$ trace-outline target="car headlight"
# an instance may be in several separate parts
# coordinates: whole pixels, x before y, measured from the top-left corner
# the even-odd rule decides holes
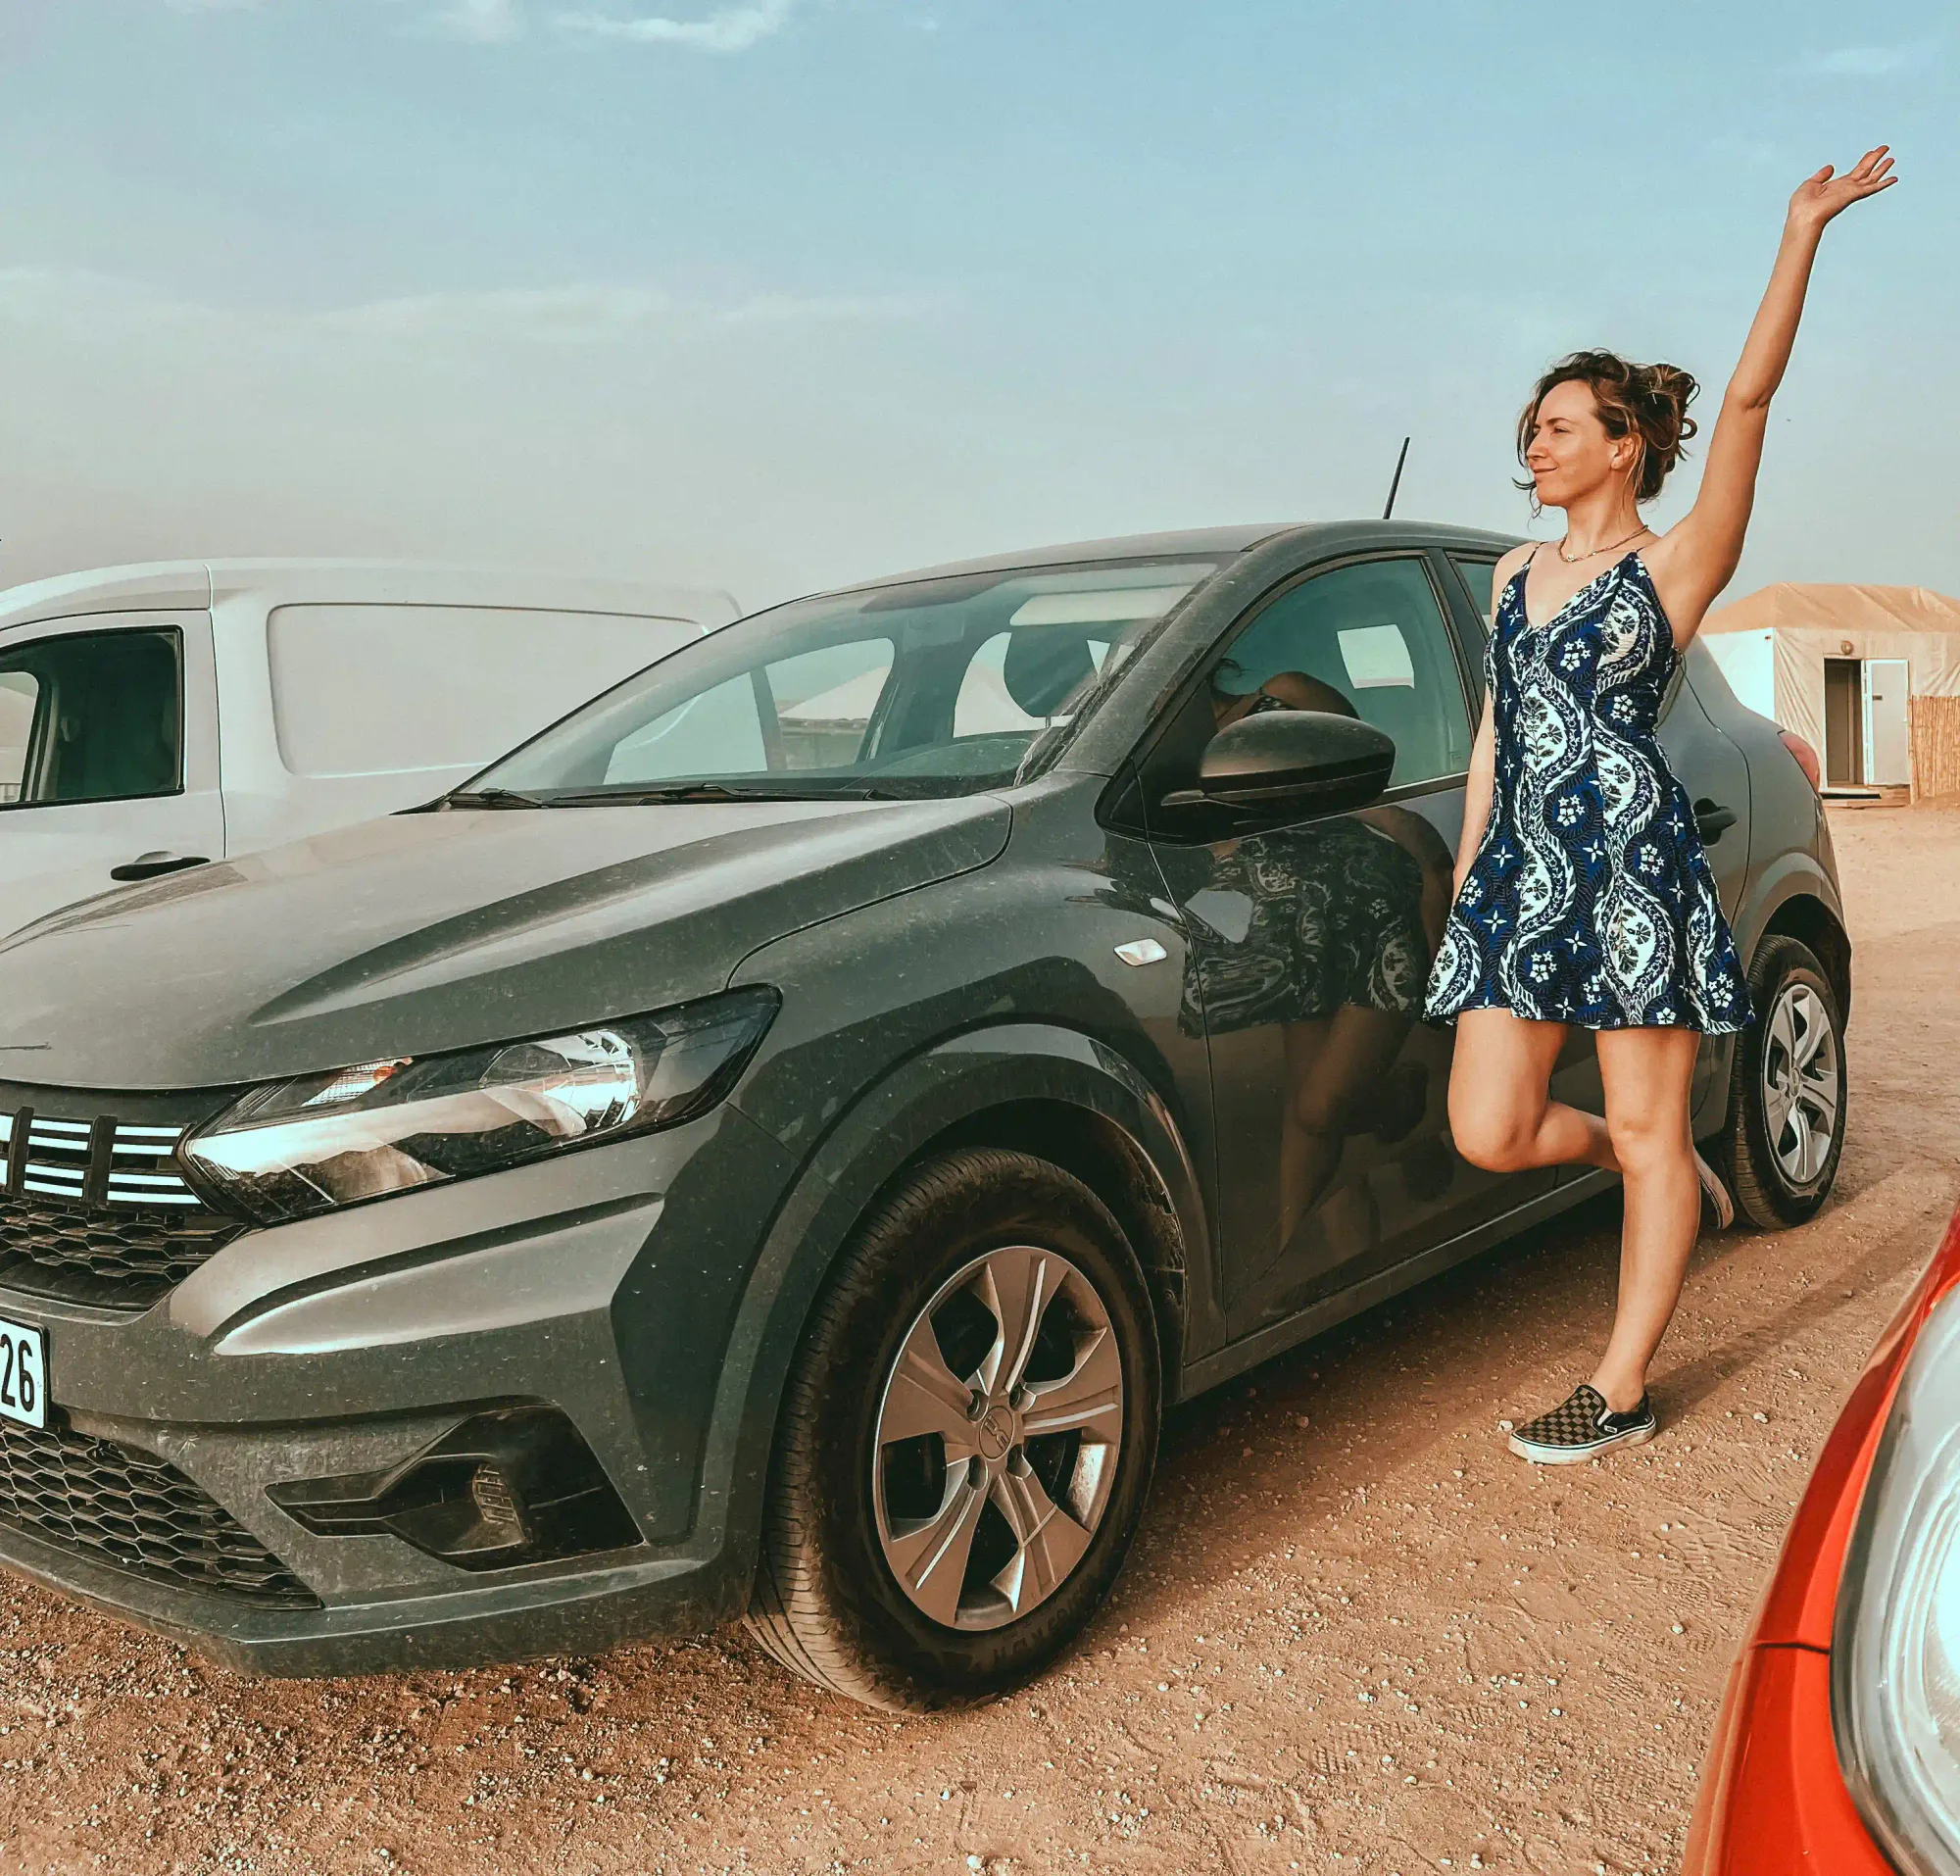
[[[1947,1876],[1960,1868],[1960,1290],[1934,1308],[1907,1361],[1853,1528],[1839,1589],[1832,1654],[1832,1712],[1839,1759],[1853,1797],[1875,1835],[1908,1876]]]
[[[264,1223],[273,1223],[435,1183],[499,1170],[555,1153],[680,1123],[713,1107],[736,1081],[780,1006],[771,988],[746,988],[669,1010],[550,1036],[423,1057],[382,1059],[251,1090],[178,1149],[189,1174],[218,1204]]]

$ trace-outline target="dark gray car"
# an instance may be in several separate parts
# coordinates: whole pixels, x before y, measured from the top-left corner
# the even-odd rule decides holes
[[[1202,530],[1009,556],[795,603],[726,628],[605,695],[440,804],[90,901],[0,945],[0,1556],[32,1576],[252,1669],[307,1674],[576,1651],[743,1614],[782,1661],[834,1690],[894,1706],[937,1705],[1011,1686],[1062,1649],[1109,1588],[1143,1509],[1163,1409],[1594,1191],[1609,1175],[1578,1168],[1498,1177],[1463,1162],[1446,1131],[1451,1031],[1420,1020],[1424,979],[1447,907],[1497,536],[1410,523]],[[1776,725],[1741,709],[1697,646],[1660,731],[1691,797],[1764,1020],[1702,1048],[1693,1114],[1759,1224],[1795,1222],[1824,1201],[1842,1140],[1849,951],[1819,797]],[[1554,1077],[1561,1098],[1598,1102],[1589,1038],[1575,1034]],[[1261,687],[1307,707],[1247,710]]]

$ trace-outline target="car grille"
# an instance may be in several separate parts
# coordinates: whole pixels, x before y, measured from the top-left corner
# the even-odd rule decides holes
[[[317,1608],[320,1602],[241,1525],[173,1466],[158,1457],[60,1426],[35,1429],[0,1420],[0,1522],[128,1571],[272,1606]]]
[[[209,1210],[186,1183],[173,1160],[181,1126],[127,1124],[107,1116],[87,1121],[44,1116],[27,1108],[0,1116],[0,1286],[115,1308],[146,1308],[245,1228],[240,1222]]]

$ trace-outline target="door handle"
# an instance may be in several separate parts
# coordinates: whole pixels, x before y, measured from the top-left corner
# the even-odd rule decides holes
[[[1718,841],[1723,831],[1736,824],[1738,817],[1734,811],[1706,797],[1694,802],[1696,826],[1704,845],[1711,845]]]
[[[179,855],[158,850],[141,854],[133,860],[110,868],[110,879],[120,882],[139,881],[210,864],[208,857]]]

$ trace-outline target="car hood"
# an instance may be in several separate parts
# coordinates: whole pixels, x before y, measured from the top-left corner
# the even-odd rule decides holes
[[[750,950],[794,930],[990,863],[1004,847],[1012,815],[1004,800],[984,794],[941,801],[756,803],[420,813],[375,820],[107,895],[39,921],[0,943],[0,1078],[44,1086],[139,1091],[215,1087],[548,1031],[658,1008],[720,990]]]

